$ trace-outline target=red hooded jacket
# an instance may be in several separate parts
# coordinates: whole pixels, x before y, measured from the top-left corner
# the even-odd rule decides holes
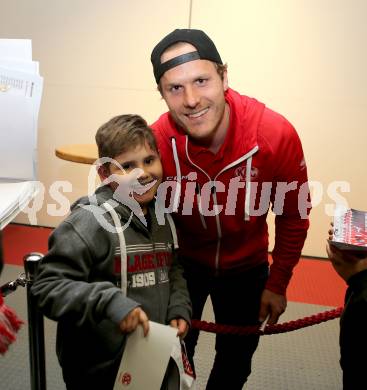
[[[255,266],[268,261],[268,229],[266,221],[267,214],[270,204],[276,216],[275,221],[276,231],[275,244],[272,254],[273,260],[266,288],[276,293],[284,294],[292,274],[292,270],[299,260],[309,225],[308,215],[310,207],[306,167],[300,140],[293,126],[283,117],[256,100],[239,94],[230,89],[226,93],[225,98],[230,107],[230,122],[224,143],[216,154],[191,142],[183,130],[176,125],[169,113],[163,114],[152,126],[156,136],[164,170],[165,180],[176,182],[176,190],[172,191],[173,214],[178,233],[180,248],[180,254],[186,261],[198,263],[218,273],[250,269]]]

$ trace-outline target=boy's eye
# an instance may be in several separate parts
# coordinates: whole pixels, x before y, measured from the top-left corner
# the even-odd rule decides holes
[[[145,164],[148,165],[152,164],[153,163],[155,158],[152,156],[150,157],[145,159]]]
[[[123,169],[123,170],[127,171],[131,169],[132,167],[130,163],[126,163],[121,165]]]

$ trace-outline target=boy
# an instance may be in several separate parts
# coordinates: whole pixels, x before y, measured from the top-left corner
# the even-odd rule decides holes
[[[32,289],[44,314],[58,323],[57,338],[57,352],[67,389],[112,389],[123,352],[126,335],[142,324],[145,336],[149,329],[148,320],[169,324],[177,328],[179,336],[184,336],[187,332],[191,314],[191,306],[182,270],[175,258],[172,247],[173,237],[169,224],[159,225],[154,212],[154,196],[162,178],[162,166],[154,137],[145,120],[136,115],[122,115],[114,118],[99,128],[96,134],[99,156],[104,162],[97,171],[103,183],[96,191],[92,201],[87,197],[79,199],[72,207],[71,214],[54,231],[49,242],[49,251],[42,261],[39,273]],[[134,180],[130,196],[121,197],[121,188],[130,180]],[[141,207],[141,215],[130,210]],[[116,224],[124,227],[118,235]],[[115,209],[110,214],[106,210]],[[126,204],[134,206],[129,209]]]

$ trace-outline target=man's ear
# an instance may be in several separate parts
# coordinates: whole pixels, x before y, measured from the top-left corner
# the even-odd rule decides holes
[[[228,83],[228,75],[227,70],[226,68],[223,72],[223,88],[225,93],[228,89],[229,88]]]

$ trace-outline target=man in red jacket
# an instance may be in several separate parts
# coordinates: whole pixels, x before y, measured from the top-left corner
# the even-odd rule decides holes
[[[217,323],[244,326],[259,324],[268,317],[270,325],[276,323],[286,307],[286,290],[294,267],[299,260],[309,224],[308,217],[310,207],[306,168],[301,143],[293,126],[283,117],[256,100],[239,94],[228,87],[227,71],[213,42],[203,31],[190,29],[178,29],[164,37],[155,47],[151,56],[154,74],[159,90],[169,109],[152,126],[155,131],[163,163],[165,179],[171,184],[171,191],[167,193],[170,203],[166,210],[173,211],[180,242],[180,256],[184,267],[193,306],[193,317],[200,320],[206,299],[210,295]],[[251,359],[260,339],[256,336],[217,335],[215,360],[206,389],[241,389],[251,371]],[[268,232],[266,217],[270,204],[275,214],[276,233],[272,264],[268,270]],[[199,333],[194,330],[185,338],[189,355],[193,356]]]

